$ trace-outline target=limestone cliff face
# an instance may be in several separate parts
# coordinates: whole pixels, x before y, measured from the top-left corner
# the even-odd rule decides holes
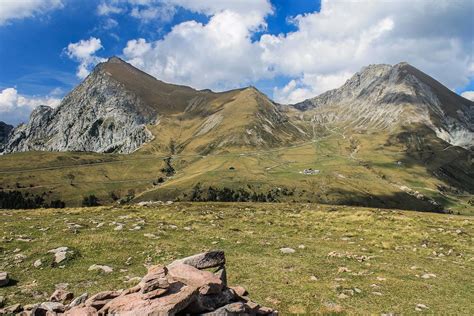
[[[157,117],[153,115],[144,115],[137,109],[144,108],[142,100],[132,92],[124,88],[123,84],[113,78],[100,64],[82,83],[63,99],[60,105],[55,109],[45,106],[40,106],[32,112],[29,122],[15,128],[8,141],[5,148],[6,153],[35,150],[50,151],[81,151],[131,153],[153,137],[144,125],[154,121]]]
[[[401,63],[396,65],[371,65],[364,68],[353,76],[341,87],[294,105],[298,109],[304,111],[306,119],[318,123],[341,123],[348,127],[364,129],[368,128],[389,129],[414,123],[420,123],[428,126],[436,132],[437,136],[451,144],[468,148],[474,146],[474,103],[454,93],[432,78],[407,63]]]

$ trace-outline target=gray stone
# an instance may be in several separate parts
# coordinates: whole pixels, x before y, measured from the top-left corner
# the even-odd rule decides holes
[[[71,302],[68,306],[68,308],[72,308],[79,305],[84,304],[88,298],[88,293],[83,293],[83,294],[78,297],[77,297],[71,301]]]
[[[0,287],[8,285],[10,281],[9,276],[7,272],[0,272]]]
[[[93,264],[95,265],[91,265],[88,269],[88,271],[101,271],[105,273],[109,273],[113,272],[113,268],[110,267],[105,265],[101,265]]]
[[[177,260],[170,264],[170,266],[176,263],[183,263],[189,265],[198,269],[205,269],[209,268],[218,267],[225,265],[225,256],[224,251],[217,250],[215,251],[211,251],[202,253],[181,259]]]
[[[64,312],[66,308],[65,307],[62,303],[56,302],[42,302],[39,307],[51,312]]]
[[[295,253],[295,250],[292,248],[287,247],[283,248],[280,248],[280,251],[285,254],[290,254]]]

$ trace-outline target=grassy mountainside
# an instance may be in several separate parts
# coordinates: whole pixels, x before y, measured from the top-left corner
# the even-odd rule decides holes
[[[132,287],[136,281],[126,282],[131,278],[144,275],[146,264],[168,263],[174,259],[211,249],[222,249],[226,252],[229,283],[245,286],[257,302],[274,307],[284,314],[291,313],[414,314],[418,304],[426,305],[426,313],[468,315],[474,312],[470,293],[474,292],[474,246],[473,241],[474,223],[471,217],[334,206],[325,206],[313,204],[205,203],[176,203],[168,206],[144,207],[133,206],[78,209],[16,211],[4,210],[0,212],[0,270],[8,271],[17,284],[0,289],[0,296],[6,297],[7,303],[30,303],[43,300],[54,290],[55,284],[68,283],[69,289],[77,295],[105,290]],[[69,247],[77,254],[60,268],[51,266],[52,256],[48,250],[62,246]],[[87,271],[92,264],[106,264],[114,269],[110,274]],[[281,247],[292,247],[296,253],[286,255],[280,251]],[[32,265],[39,258],[43,263],[38,269]],[[115,230],[121,223],[123,230]]]
[[[134,201],[153,200],[208,200],[208,188],[222,189],[227,188],[265,195],[269,201],[312,202],[420,210],[448,210],[473,215],[472,196],[474,185],[469,152],[458,147],[447,148],[447,144],[434,137],[430,138],[419,130],[419,135],[401,130],[391,136],[375,132],[355,133],[340,129],[316,131],[314,140],[279,148],[256,150],[250,146],[236,148],[218,153],[202,154],[175,149],[181,144],[178,137],[168,134],[169,140],[159,146],[155,141],[147,145],[142,150],[130,155],[31,152],[1,156],[0,185],[4,190],[17,190],[39,194],[47,192],[50,199],[61,198],[69,206],[80,205],[83,196],[91,194],[98,196],[102,203],[112,203],[114,198],[134,197]],[[170,157],[174,173],[168,175],[161,169],[166,168],[165,157]],[[317,175],[305,175],[300,172],[310,168],[320,171]],[[183,135],[193,130],[184,126]]]

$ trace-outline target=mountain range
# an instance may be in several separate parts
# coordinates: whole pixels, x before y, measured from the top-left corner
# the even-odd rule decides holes
[[[18,126],[11,131],[2,125],[0,136],[4,164],[10,159],[30,156],[12,153],[28,152],[32,155],[48,155],[40,152],[69,152],[100,153],[102,160],[132,160],[138,157],[169,157],[164,167],[171,167],[174,172],[166,172],[160,185],[141,186],[134,198],[172,198],[189,199],[196,194],[196,186],[204,185],[203,196],[208,197],[210,186],[229,186],[236,190],[248,190],[267,194],[284,186],[277,183],[282,180],[289,190],[301,190],[298,200],[343,203],[366,200],[353,194],[354,186],[376,202],[363,202],[369,205],[384,205],[389,199],[392,207],[396,194],[404,194],[417,199],[409,207],[417,209],[442,208],[448,205],[467,205],[462,196],[474,193],[474,175],[472,169],[472,151],[474,147],[474,103],[456,94],[434,79],[405,62],[393,65],[369,65],[353,76],[341,87],[296,104],[288,105],[277,104],[254,87],[218,92],[165,83],[149,75],[116,57],[112,57],[106,62],[99,64],[87,78],[64,98],[58,107],[39,106],[32,113],[29,122]],[[362,180],[364,174],[353,174],[355,168],[344,169],[355,164],[393,189],[383,193],[377,188],[359,188],[360,184],[342,185],[333,182]],[[304,177],[294,183],[283,180],[309,169],[325,172],[324,176]],[[420,168],[419,180],[413,180],[410,186],[400,178],[400,174],[410,175],[409,167]],[[237,180],[235,174],[225,181],[212,173],[236,170],[236,164],[244,171]],[[331,161],[340,164],[329,171],[325,169]],[[427,194],[411,189],[416,182]],[[123,193],[125,187],[115,186]],[[282,199],[282,193],[274,193]],[[271,173],[279,170],[278,176]]]

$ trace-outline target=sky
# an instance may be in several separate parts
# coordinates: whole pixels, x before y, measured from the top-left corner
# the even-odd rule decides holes
[[[118,56],[163,81],[191,86],[197,89],[209,88],[218,91],[253,85],[279,103],[295,103],[340,86],[351,76],[368,64],[407,62],[430,75],[457,93],[474,100],[474,0],[321,0],[36,0],[0,0],[0,120],[14,125],[27,121],[30,113],[38,105],[58,106],[62,98],[86,77],[96,64],[104,61],[111,56]]]

